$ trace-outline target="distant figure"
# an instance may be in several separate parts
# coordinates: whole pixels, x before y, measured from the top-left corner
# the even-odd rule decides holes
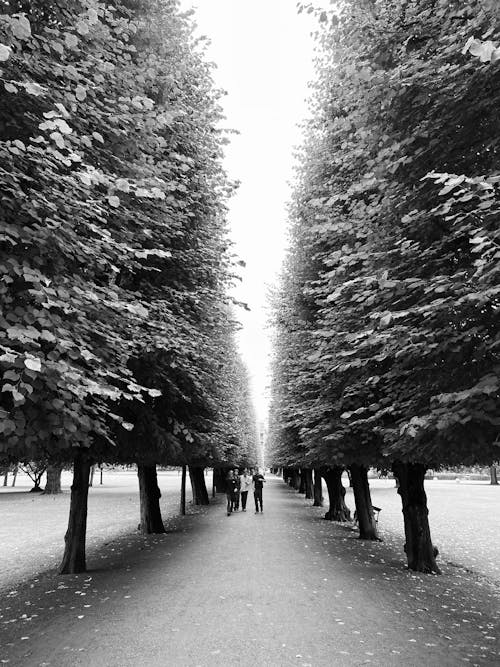
[[[237,485],[233,470],[229,470],[226,479],[226,486],[227,508],[227,516],[230,516],[234,508]]]
[[[260,507],[260,512],[263,513],[263,499],[262,497],[263,485],[266,481],[263,475],[260,470],[255,474],[253,476],[254,500],[255,500],[255,512],[258,513],[259,511],[259,505]]]
[[[239,511],[240,494],[241,484],[239,473],[238,469],[234,469],[233,473],[236,487],[234,497],[234,509],[235,511]]]
[[[247,468],[245,468],[242,475],[240,477],[240,488],[242,511],[245,512],[246,508],[248,493],[253,487],[253,481],[252,476],[249,472]]]

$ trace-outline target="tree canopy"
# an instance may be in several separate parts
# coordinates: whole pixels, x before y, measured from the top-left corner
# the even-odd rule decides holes
[[[498,458],[499,359],[498,354],[499,233],[497,224],[499,203],[498,104],[500,89],[500,29],[498,10],[494,2],[369,0],[341,2],[337,10],[319,15],[317,79],[312,92],[311,113],[297,171],[295,193],[290,207],[291,244],[275,312],[277,345],[274,365],[272,427],[274,449],[280,460],[321,462],[388,466],[396,460],[430,465],[489,462]]]
[[[0,20],[0,178],[2,185],[0,246],[0,368],[3,377],[0,398],[0,452],[13,459],[30,459],[42,454],[70,458],[72,447],[93,447],[101,458],[120,458],[115,445],[120,442],[125,459],[130,453],[130,437],[146,456],[174,462],[225,457],[223,444],[214,442],[227,436],[228,422],[220,419],[221,406],[234,399],[232,390],[221,393],[218,379],[232,373],[235,323],[227,293],[235,270],[226,224],[227,200],[233,189],[221,165],[225,136],[219,98],[189,17],[180,12],[177,0],[125,0],[111,4],[94,0],[42,2],[2,0]],[[146,442],[134,428],[136,422],[148,425]]]

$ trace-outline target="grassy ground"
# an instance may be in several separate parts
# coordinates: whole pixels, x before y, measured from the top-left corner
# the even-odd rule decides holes
[[[57,566],[62,558],[69,509],[71,474],[65,471],[62,481],[63,493],[55,496],[28,493],[33,484],[25,475],[18,476],[15,487],[0,487],[0,590],[13,585],[38,573]],[[97,474],[94,479],[94,486],[89,489],[88,525],[87,530],[87,550],[90,558],[105,544],[120,535],[136,533],[139,520],[139,504],[137,474],[132,471],[104,472],[102,487]],[[163,517],[168,518],[178,513],[180,498],[180,477],[175,471],[159,472],[159,483],[162,494],[161,503]],[[95,556],[99,559],[107,557],[105,552]]]

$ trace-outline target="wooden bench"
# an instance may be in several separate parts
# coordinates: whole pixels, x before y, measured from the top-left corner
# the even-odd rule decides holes
[[[379,514],[382,510],[382,508],[372,505],[373,514],[374,514],[375,523],[378,525],[378,522]],[[354,523],[354,524],[358,524],[357,516],[357,512],[355,510],[353,519]]]

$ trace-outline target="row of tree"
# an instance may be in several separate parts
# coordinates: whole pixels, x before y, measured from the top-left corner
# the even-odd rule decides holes
[[[189,465],[195,481],[203,478],[203,467],[227,462],[252,463],[256,458],[256,427],[249,397],[247,373],[237,354],[234,337],[237,326],[228,290],[238,268],[227,238],[226,203],[234,188],[221,167],[225,139],[219,97],[189,16],[180,12],[178,0],[122,0],[111,4],[100,0],[0,0],[0,179],[2,194],[0,217],[0,454],[5,462],[44,460],[51,464],[74,463],[74,481],[62,573],[85,570],[85,538],[89,471],[93,462],[137,463],[141,495],[143,531],[162,529],[150,516],[159,514],[156,464]]]
[[[270,437],[273,464],[294,468],[319,469],[330,489],[331,519],[344,520],[340,472],[347,467],[352,475],[361,537],[377,538],[367,479],[368,466],[393,470],[398,480],[403,509],[408,567],[425,572],[439,572],[430,535],[424,480],[426,469],[447,465],[490,464],[499,458],[499,382],[500,172],[498,99],[500,94],[500,15],[497,3],[490,0],[343,0],[335,11],[319,13],[317,76],[291,206],[291,241],[279,292],[274,299],[275,340]]]

